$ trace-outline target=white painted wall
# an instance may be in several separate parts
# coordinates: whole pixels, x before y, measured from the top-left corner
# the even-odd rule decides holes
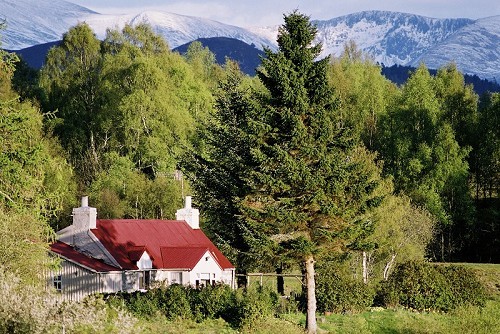
[[[148,269],[152,269],[153,268],[152,263],[152,261],[148,253],[146,252],[144,252],[139,260],[136,265],[137,265],[140,270]]]
[[[222,281],[223,276],[222,274],[222,270],[210,252],[207,250],[203,256],[193,269],[189,274],[189,280],[188,284],[195,286],[198,279],[201,283],[202,278],[203,279],[208,275],[211,283],[213,281],[218,282]]]

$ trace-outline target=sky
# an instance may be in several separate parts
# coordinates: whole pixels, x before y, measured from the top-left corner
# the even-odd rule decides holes
[[[474,19],[500,15],[500,0],[494,0],[300,0],[175,0],[171,1],[161,0],[66,0],[104,14],[118,14],[137,13],[147,10],[160,10],[185,15],[202,17],[226,23],[244,27],[253,26],[277,25],[282,23],[283,15],[291,12],[296,9],[314,19],[325,20],[344,15],[366,10],[382,10],[404,12],[436,18],[469,18]]]

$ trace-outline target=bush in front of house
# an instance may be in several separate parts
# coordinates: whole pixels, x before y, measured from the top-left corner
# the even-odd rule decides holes
[[[109,304],[118,307],[123,307],[137,316],[145,318],[160,314],[171,320],[178,318],[194,320],[199,322],[209,319],[222,318],[234,328],[241,328],[245,326],[249,326],[262,319],[276,314],[280,305],[278,295],[269,289],[262,287],[256,287],[234,290],[226,285],[207,286],[199,289],[175,284],[169,286],[152,289],[146,292],[141,292],[110,294],[105,297]]]
[[[383,306],[393,307],[399,305],[407,308],[419,310],[437,310],[446,312],[457,308],[461,306],[470,305],[480,306],[484,305],[486,298],[485,290],[472,271],[467,268],[453,265],[449,266],[442,265],[438,266],[429,263],[416,261],[410,261],[397,266],[387,281],[381,283],[377,299]]]
[[[260,286],[262,287],[251,287],[244,289],[239,289],[235,291],[235,304],[230,317],[225,320],[231,323],[236,328],[246,327],[251,328],[259,321],[267,317],[275,317],[279,304],[279,297],[277,293],[268,288]]]
[[[235,298],[234,291],[227,285],[223,284],[219,284],[214,286],[208,285],[201,289],[189,289],[189,298],[192,310],[195,320],[200,321],[206,319],[226,318],[228,314],[232,313],[235,307]]]
[[[316,289],[317,307],[319,312],[350,313],[354,313],[362,311],[373,304],[375,293],[373,287],[362,282],[357,281],[345,274],[336,266],[331,264],[326,263],[318,267],[317,272]]]

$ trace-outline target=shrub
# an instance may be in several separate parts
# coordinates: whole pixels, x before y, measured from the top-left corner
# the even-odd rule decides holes
[[[122,305],[133,313],[143,317],[151,317],[159,312],[171,321],[179,318],[193,320],[200,322],[210,319],[222,318],[234,328],[249,328],[263,319],[275,316],[278,311],[284,308],[292,308],[295,302],[289,300],[286,305],[280,302],[280,297],[270,289],[262,287],[234,290],[225,285],[207,286],[200,289],[178,285],[152,289],[145,293],[125,293],[110,295],[106,298],[109,304],[118,307]]]
[[[393,306],[400,305],[409,308],[419,310],[431,310],[449,311],[463,305],[480,305],[484,304],[485,298],[485,290],[471,271],[463,267],[453,266],[436,266],[428,263],[412,261],[398,265],[393,273],[386,282],[381,283],[379,294],[377,299],[385,306]]]
[[[152,293],[158,293],[157,299],[159,304],[160,309],[169,320],[172,320],[179,317],[186,319],[190,319],[192,315],[190,303],[188,298],[189,288],[177,284],[173,284],[166,288],[161,288]]]
[[[209,285],[201,289],[193,290],[192,295],[197,297],[191,300],[191,306],[194,313],[200,313],[203,319],[214,319],[222,317],[229,312],[234,306],[234,292],[229,286],[220,284],[213,287]]]
[[[238,328],[247,327],[252,327],[260,320],[267,317],[274,317],[279,301],[278,295],[273,291],[264,287],[259,287],[255,288],[251,287],[246,289],[240,289],[235,291],[235,299],[234,308],[227,313],[228,317],[222,317],[234,327]]]
[[[485,288],[478,279],[473,270],[463,266],[453,265],[448,266],[438,266],[437,268],[447,279],[450,285],[451,294],[454,308],[468,305],[479,306],[483,307],[485,305],[487,294]]]
[[[316,292],[318,312],[330,311],[338,313],[357,312],[361,311],[373,304],[374,294],[373,288],[361,282],[356,281],[342,273],[336,268],[328,264],[318,268]]]
[[[57,294],[51,291],[46,291],[41,287],[36,287],[22,282],[18,275],[5,271],[0,267],[0,333],[59,333],[65,331],[69,333],[83,333],[87,332],[98,333],[102,332],[113,333],[137,333],[136,320],[121,310],[107,306],[102,298],[98,296],[90,296],[81,302],[62,302]]]
[[[128,308],[131,312],[137,316],[142,317],[148,317],[153,315],[159,311],[157,304],[154,297],[154,293],[149,292],[141,292],[137,291],[129,295],[128,302]]]

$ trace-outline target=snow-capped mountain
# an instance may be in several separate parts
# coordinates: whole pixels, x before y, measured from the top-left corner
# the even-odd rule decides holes
[[[340,56],[344,49],[344,45],[349,41],[354,41],[358,47],[371,56],[375,61],[388,66],[396,64],[417,67],[422,61],[430,68],[438,68],[451,62],[456,63],[458,68],[464,73],[475,74],[483,78],[500,81],[500,15],[476,20],[466,19],[438,19],[403,13],[380,11],[367,11],[339,17],[329,20],[313,20],[318,29],[317,42],[321,42],[323,46],[322,56],[332,55]],[[278,26],[253,28],[252,31],[272,39],[277,37]]]
[[[356,42],[357,46],[373,56],[376,61],[389,65],[398,64],[405,65],[418,58],[430,48],[444,41],[461,29],[475,22],[469,19],[437,19],[402,13],[379,11],[366,11],[336,18],[326,21],[315,21],[318,28],[318,40],[322,42],[324,54],[330,54],[339,55],[343,50],[344,44],[351,39]]]
[[[147,23],[151,25],[155,32],[165,37],[170,47],[173,48],[200,38],[223,37],[235,38],[249,44],[253,44],[259,48],[272,45],[274,42],[262,36],[253,33],[243,28],[203,18],[187,16],[165,12],[144,11],[136,15],[103,15],[99,14],[88,16],[85,20],[94,31],[98,37],[104,38],[107,28],[121,28],[127,23],[134,25],[141,23]]]
[[[490,79],[500,82],[500,16],[495,16],[487,18],[480,19],[464,27],[443,41],[426,50],[421,56],[411,62],[410,65],[417,66],[420,62],[424,62],[429,68],[437,68],[443,64],[453,61],[462,72],[470,74],[475,74],[482,78]]]
[[[1,39],[1,46],[6,49],[17,50],[38,44],[60,40],[63,33],[87,16],[98,14],[88,9],[66,1],[54,0],[2,0],[0,3],[0,18],[4,20],[6,24],[6,29],[0,31]]]
[[[107,28],[122,28],[126,23],[135,24],[146,22],[150,24],[155,32],[165,37],[170,47],[174,48],[198,38],[221,37],[228,37],[238,39],[259,48],[273,44],[273,42],[264,37],[255,34],[243,28],[225,24],[212,20],[169,13],[148,11],[133,15],[129,14],[123,15],[104,15],[62,0],[1,0],[0,5],[0,17],[4,17],[8,27],[2,33],[2,47],[11,50],[16,50],[39,44],[50,42],[62,39],[62,35],[79,22],[87,22],[99,38],[104,38]]]
[[[394,64],[416,66],[423,62],[430,68],[437,68],[454,61],[460,70],[469,74],[476,74],[483,78],[500,80],[500,15],[477,20],[465,19],[438,19],[403,13],[380,11],[366,11],[322,21],[312,21],[317,25],[318,31],[317,40],[323,44],[323,56],[331,54],[337,57],[342,53],[345,43],[352,40],[376,61],[389,66]],[[235,38],[258,47],[267,46],[276,47],[277,27],[260,27],[249,29],[228,25],[211,20],[168,13],[147,11],[134,15],[103,15],[62,0],[2,0],[0,4],[0,18],[5,18],[7,25],[6,30],[0,32],[2,36],[2,48],[15,50],[38,44],[59,40],[69,28],[79,22],[86,21],[93,29],[99,38],[103,38],[107,28],[121,28],[127,23],[148,22],[156,32],[164,36],[172,48],[200,38],[223,37]]]

